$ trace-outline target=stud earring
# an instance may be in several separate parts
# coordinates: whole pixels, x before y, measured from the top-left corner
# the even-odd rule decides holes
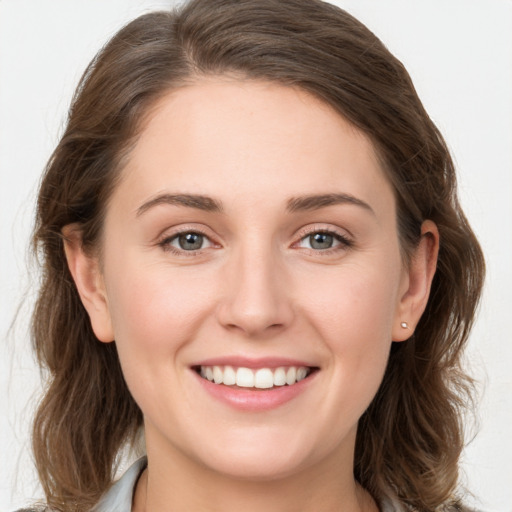
[[[401,322],[400,326],[404,329],[408,329],[408,323],[406,322]]]

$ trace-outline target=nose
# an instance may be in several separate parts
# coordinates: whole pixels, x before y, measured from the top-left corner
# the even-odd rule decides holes
[[[293,310],[291,298],[291,290],[288,284],[285,270],[271,250],[250,251],[242,251],[230,261],[224,277],[220,301],[218,305],[217,314],[218,320],[227,330],[238,331],[247,337],[256,338],[265,338],[279,332],[289,326],[293,318]]]

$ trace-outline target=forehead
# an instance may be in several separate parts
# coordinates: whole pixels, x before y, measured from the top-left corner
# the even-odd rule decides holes
[[[113,196],[120,195],[134,207],[152,195],[166,191],[202,194],[228,199],[232,205],[238,200],[257,202],[285,201],[285,196],[333,192],[349,193],[373,203],[376,209],[389,207],[389,201],[394,202],[392,190],[381,168],[370,140],[329,106],[302,90],[273,83],[235,80],[228,77],[215,77],[174,90],[159,100],[150,113],[122,173],[122,179]]]

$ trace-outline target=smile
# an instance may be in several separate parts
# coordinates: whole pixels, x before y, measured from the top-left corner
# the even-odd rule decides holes
[[[291,386],[301,381],[310,375],[314,368],[302,366],[293,366],[273,368],[261,368],[253,369],[245,367],[221,366],[216,365],[212,366],[205,366],[201,365],[197,370],[199,374],[202,378],[219,385],[230,386],[243,388],[269,389],[274,387]]]
[[[321,368],[315,365],[310,365],[306,360],[295,360],[284,357],[272,357],[254,358],[231,355],[216,357],[198,362],[190,368],[200,389],[215,400],[228,405],[232,409],[245,413],[255,413],[268,411],[279,407],[302,396],[309,397],[313,396],[307,390],[312,388],[318,380]]]

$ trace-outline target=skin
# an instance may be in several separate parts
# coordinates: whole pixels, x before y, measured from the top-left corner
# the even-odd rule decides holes
[[[278,85],[216,77],[171,92],[156,105],[131,154],[107,209],[100,260],[81,251],[77,226],[66,226],[68,263],[99,341],[116,343],[126,381],[144,416],[148,464],[135,493],[134,510],[166,511],[170,510],[377,511],[376,503],[355,483],[352,471],[357,422],[376,393],[384,373],[391,343],[409,338],[426,305],[437,256],[438,232],[432,221],[423,223],[421,241],[408,267],[402,265],[393,190],[380,167],[371,142],[341,116],[306,92]],[[190,366],[200,360],[229,355],[252,357],[293,357],[320,368],[301,394],[282,406],[263,412],[241,411],[212,398],[201,386]],[[344,203],[289,212],[289,199],[310,195],[345,194],[367,204]],[[222,211],[207,211],[187,206],[151,201],[162,194],[198,194],[222,203]],[[188,252],[179,246],[177,231],[204,233],[202,249]],[[312,248],[310,234],[330,231],[341,237],[328,249]],[[407,320],[408,330],[399,325]]]

